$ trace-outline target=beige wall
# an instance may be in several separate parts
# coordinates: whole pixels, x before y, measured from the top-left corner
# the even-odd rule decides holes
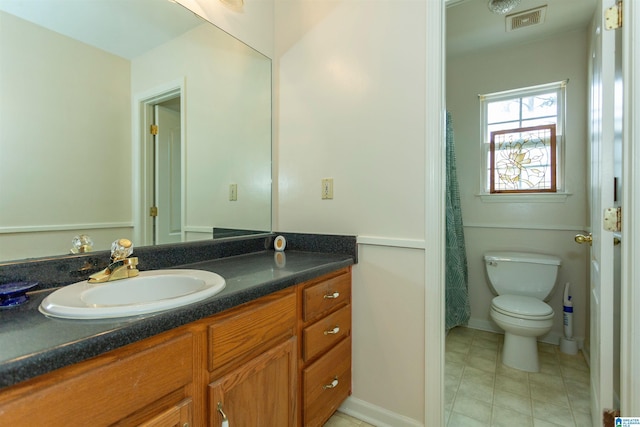
[[[186,115],[184,150],[185,203],[184,220],[186,231],[197,235],[188,235],[188,240],[196,240],[199,233],[211,239],[212,227],[269,230],[271,225],[271,67],[268,59],[209,24],[205,23],[179,37],[132,60],[132,96],[136,101],[162,91],[162,87],[177,81],[184,82],[184,104]],[[229,201],[229,187],[232,183],[237,185],[238,193],[237,201]]]
[[[421,426],[425,424],[425,341],[433,342],[431,356],[439,351],[437,343],[445,333],[425,339],[425,295],[440,286],[436,275],[425,277],[425,248],[436,253],[440,246],[425,236],[426,163],[425,120],[428,100],[437,101],[426,94],[427,35],[427,3],[410,0],[380,1],[333,0],[329,1],[275,0],[274,5],[273,51],[274,87],[274,229],[296,232],[355,234],[359,236],[359,261],[353,271],[353,394],[342,408],[373,424],[383,426]],[[320,200],[321,178],[334,178],[334,200]],[[210,21],[226,20],[228,14],[218,13],[202,0],[189,0],[199,5],[193,10],[208,10]],[[248,24],[251,18],[238,13],[233,21]],[[252,45],[251,38],[241,36],[246,27],[233,33]],[[433,376],[431,389],[437,388],[439,372]]]
[[[353,282],[353,394],[342,408],[376,425],[401,426],[420,426],[424,424],[425,386],[425,247],[429,241],[425,236],[425,119],[427,100],[425,84],[426,66],[426,3],[409,0],[385,1],[314,1],[276,0],[274,5],[273,38],[274,99],[274,229],[296,232],[355,234],[359,236],[359,263],[354,267]],[[228,13],[218,13],[201,0],[191,0],[215,23],[227,21]],[[320,182],[325,177],[334,178],[334,200],[320,200]],[[265,27],[247,25],[232,33],[255,47],[251,37],[242,35],[247,28],[259,29]],[[241,26],[250,22],[252,17],[238,14],[232,18]]]
[[[515,47],[451,58],[447,62],[447,107],[453,118],[459,181],[469,264],[471,315],[471,325],[487,329],[498,328],[490,321],[488,313],[492,294],[486,281],[482,254],[489,250],[527,250],[558,255],[563,261],[556,290],[549,303],[556,313],[552,332],[544,339],[554,343],[563,332],[562,317],[562,288],[566,282],[571,282],[574,304],[574,336],[584,340],[588,312],[587,307],[588,288],[587,267],[588,248],[574,243],[573,236],[588,225],[586,182],[588,85],[587,80],[587,31],[576,31]],[[545,202],[492,202],[480,199],[480,111],[478,95],[568,79],[567,89],[565,171],[567,198]]]
[[[132,199],[143,201],[141,197],[132,197],[132,168],[138,178],[132,146],[138,144],[138,132],[132,139],[132,119],[138,112],[132,108],[132,98],[180,80],[185,83],[186,110],[189,114],[185,142],[186,211],[185,218],[189,241],[211,235],[212,226],[264,230],[271,227],[271,65],[268,59],[207,23],[131,61],[116,56],[1,12],[0,58],[2,65],[0,108],[0,198],[4,201],[0,216],[0,261],[68,253],[74,235],[87,232],[94,240],[94,250],[108,250],[115,236],[130,238],[140,246],[145,240],[133,234]],[[238,185],[238,201],[229,202],[229,187],[232,183]]]
[[[301,232],[358,234],[359,238],[359,262],[354,268],[353,343],[353,393],[345,408],[377,425],[416,426],[424,423],[424,329],[425,137],[426,7],[423,1],[333,1],[327,2],[275,1],[276,124],[278,134],[275,141],[278,163],[278,214],[274,229]],[[320,182],[325,177],[334,178],[334,200],[320,200]]]
[[[130,69],[128,61],[0,11],[0,94],[0,197],[2,204],[0,211],[0,260],[14,259],[68,253],[73,235],[87,231],[94,239],[97,249],[108,249],[112,240],[115,233],[128,238],[131,232],[131,191],[130,124]],[[111,191],[114,181],[125,183],[116,191]],[[109,164],[110,168],[94,166]],[[90,107],[99,104],[101,109]]]

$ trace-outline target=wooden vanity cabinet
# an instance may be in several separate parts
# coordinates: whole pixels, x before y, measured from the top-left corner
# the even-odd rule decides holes
[[[139,427],[188,427],[193,425],[193,403],[191,399],[185,399],[185,400],[159,414],[155,417],[139,425]]]
[[[297,390],[296,288],[289,288],[238,308],[216,317],[208,328],[209,344],[208,368],[211,372],[209,388],[209,426],[223,426],[223,413],[233,427],[295,427],[297,420],[296,400]]]
[[[297,418],[296,411],[297,374],[296,369],[296,339],[293,337],[278,345],[212,382],[209,387],[210,426],[223,426],[223,412],[230,425],[241,427],[268,427],[272,426],[295,427]]]
[[[23,426],[130,426],[165,427],[222,426],[221,408],[232,427],[270,427],[321,426],[351,392],[351,288],[350,267],[337,272],[274,293],[218,314],[29,380],[0,391],[0,425]]]
[[[322,426],[338,408],[351,392],[351,268],[346,268],[299,285],[298,294],[300,311],[299,320],[299,335],[301,339],[299,353],[299,376],[301,383],[299,397],[302,413],[302,426],[307,427]]]
[[[175,330],[140,342],[69,367],[63,368],[22,383],[0,392],[0,425],[15,426],[95,426],[126,425],[171,426],[176,424],[163,421],[160,416],[178,410],[182,419],[191,425],[191,409],[192,380],[194,373],[194,338],[191,332],[184,330]]]

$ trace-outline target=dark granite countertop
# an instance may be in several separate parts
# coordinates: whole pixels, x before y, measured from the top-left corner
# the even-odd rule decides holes
[[[349,255],[286,250],[284,263],[275,263],[274,251],[266,250],[247,254],[176,266],[176,268],[192,268],[216,272],[226,279],[226,287],[221,293],[203,301],[179,308],[149,315],[107,320],[68,320],[45,317],[38,310],[39,304],[53,289],[46,289],[32,293],[29,303],[17,308],[0,310],[0,388],[4,388],[59,368],[83,361],[106,352],[198,320],[263,296],[353,264],[355,258]]]

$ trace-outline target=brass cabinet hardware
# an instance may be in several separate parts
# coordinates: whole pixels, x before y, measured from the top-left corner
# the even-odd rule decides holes
[[[324,331],[324,335],[333,335],[339,333],[340,329],[338,325],[336,325],[333,329],[327,330]]]
[[[327,384],[323,385],[323,389],[331,389],[336,388],[339,382],[337,376],[336,376],[330,384]]]
[[[222,403],[220,402],[218,402],[217,409],[220,414],[221,414],[222,418],[222,422],[221,427],[229,427],[229,422],[227,417],[222,408]]]
[[[338,292],[334,292],[332,293],[331,293],[324,295],[324,299],[335,299],[339,297],[340,295],[340,293]]]

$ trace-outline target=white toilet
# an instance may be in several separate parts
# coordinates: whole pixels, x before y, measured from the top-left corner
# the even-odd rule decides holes
[[[553,324],[554,310],[543,301],[549,297],[555,286],[558,270],[562,259],[549,255],[520,252],[487,252],[484,256],[486,270],[491,287],[496,296],[491,302],[490,316],[505,332],[502,361],[506,366],[529,372],[539,372],[539,366],[537,348],[537,337],[544,335],[551,330]]]

